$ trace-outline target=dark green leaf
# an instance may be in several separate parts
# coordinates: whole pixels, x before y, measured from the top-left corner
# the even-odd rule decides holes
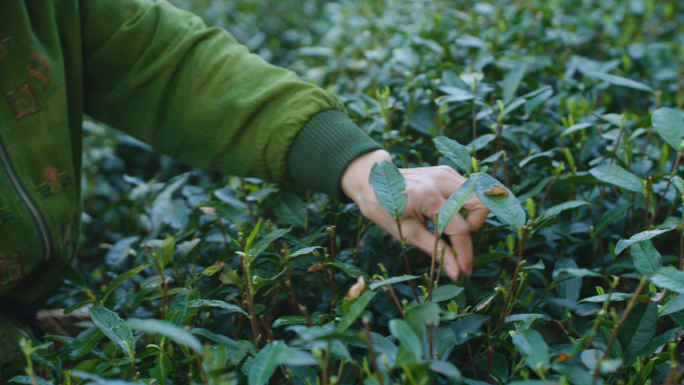
[[[433,139],[435,146],[439,152],[457,165],[463,172],[469,173],[472,168],[470,150],[456,141],[443,136],[441,136]]]
[[[526,217],[525,213],[518,199],[501,183],[487,174],[478,173],[471,175],[471,178],[477,176],[475,191],[477,195],[487,208],[496,215],[499,220],[516,229],[525,225]],[[505,189],[509,195],[490,195],[484,191],[496,186]]]
[[[653,244],[650,240],[633,243],[630,247],[632,260],[636,268],[641,274],[649,277],[655,274],[658,269],[662,267],[662,262],[660,253],[655,248]]]
[[[393,217],[402,217],[406,205],[407,199],[407,195],[403,192],[406,187],[406,181],[401,173],[394,164],[388,161],[377,162],[372,168],[369,179],[370,186],[373,189],[378,200],[389,213]]]
[[[438,232],[442,235],[451,221],[459,212],[464,205],[471,197],[475,189],[478,178],[478,175],[473,175],[465,182],[449,197],[440,210],[438,216]]]
[[[661,108],[652,113],[652,123],[656,131],[671,147],[677,151],[680,149],[682,140],[684,137],[684,122],[678,112],[670,108]]]
[[[584,72],[584,74],[590,77],[599,79],[608,83],[615,85],[644,91],[648,92],[653,93],[652,88],[642,83],[638,82],[622,77],[610,74],[599,72]]]
[[[611,164],[607,164],[596,167],[589,170],[589,173],[599,180],[625,189],[631,191],[639,193],[643,192],[643,185],[638,177],[619,166]]]
[[[231,304],[218,300],[212,300],[198,299],[189,302],[187,307],[200,307],[205,306],[219,308],[227,310],[227,313],[238,312],[248,316],[250,315],[247,312],[238,306]]]
[[[94,325],[100,329],[108,338],[112,340],[123,353],[127,356],[132,356],[135,349],[135,342],[132,331],[128,325],[115,313],[106,308],[99,306],[89,308]]]
[[[288,193],[283,193],[279,200],[276,203],[274,209],[278,218],[291,225],[302,228],[306,227],[306,218],[307,212],[301,199],[296,195]]]
[[[549,348],[541,335],[534,330],[525,330],[525,331],[518,333],[513,336],[512,342],[518,349],[529,368],[538,372],[538,364],[547,369],[550,365],[550,359]]]
[[[160,334],[169,338],[180,345],[188,347],[200,353],[203,351],[203,347],[199,340],[189,332],[182,328],[170,322],[153,319],[142,319],[130,318],[126,323],[131,329],[145,332],[149,334]]]

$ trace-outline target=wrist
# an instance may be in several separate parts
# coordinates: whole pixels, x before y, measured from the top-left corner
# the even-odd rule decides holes
[[[391,155],[386,150],[376,150],[364,154],[356,158],[348,165],[343,174],[341,182],[341,186],[343,191],[346,196],[358,204],[361,202],[363,197],[370,193],[371,189],[369,182],[369,178],[371,170],[374,164],[381,161],[392,161]]]

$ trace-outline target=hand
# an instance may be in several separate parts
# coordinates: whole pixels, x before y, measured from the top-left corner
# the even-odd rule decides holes
[[[404,192],[408,195],[406,208],[401,218],[402,233],[409,245],[415,246],[432,256],[434,249],[435,235],[427,227],[427,219],[433,219],[447,199],[465,182],[465,178],[448,166],[399,169],[406,181],[406,188]],[[363,215],[385,231],[399,239],[399,232],[394,219],[379,202],[369,184],[369,177],[371,169],[375,163],[383,160],[392,161],[390,154],[383,150],[377,150],[358,157],[348,166],[342,178],[342,188],[345,194],[357,204]],[[438,262],[444,247],[444,270],[451,279],[456,280],[462,275],[468,276],[472,273],[473,249],[470,234],[482,226],[489,212],[476,195],[473,195],[463,207],[470,212],[466,219],[457,214],[443,232],[449,236],[452,245],[456,252],[455,257],[446,241],[440,239],[437,247]]]

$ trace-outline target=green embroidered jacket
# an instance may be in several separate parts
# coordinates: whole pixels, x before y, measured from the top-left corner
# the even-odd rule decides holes
[[[268,64],[235,41],[224,29],[207,28],[199,18],[161,1],[152,3],[147,0],[1,0],[0,5],[0,193],[0,297],[7,300],[31,302],[53,289],[60,270],[69,263],[76,251],[80,231],[81,197],[82,122],[84,113],[117,128],[190,165],[224,173],[253,176],[272,181],[291,181],[340,197],[339,181],[346,166],[357,155],[380,147],[351,122],[334,96],[297,78],[292,72]]]

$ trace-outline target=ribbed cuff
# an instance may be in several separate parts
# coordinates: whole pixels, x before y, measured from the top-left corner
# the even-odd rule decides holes
[[[350,120],[347,114],[339,110],[326,110],[315,115],[308,121],[297,135],[289,153],[288,164],[289,171],[294,181],[317,192],[323,192],[338,200],[348,200],[341,188],[341,179],[346,168],[358,155],[383,148]]]

